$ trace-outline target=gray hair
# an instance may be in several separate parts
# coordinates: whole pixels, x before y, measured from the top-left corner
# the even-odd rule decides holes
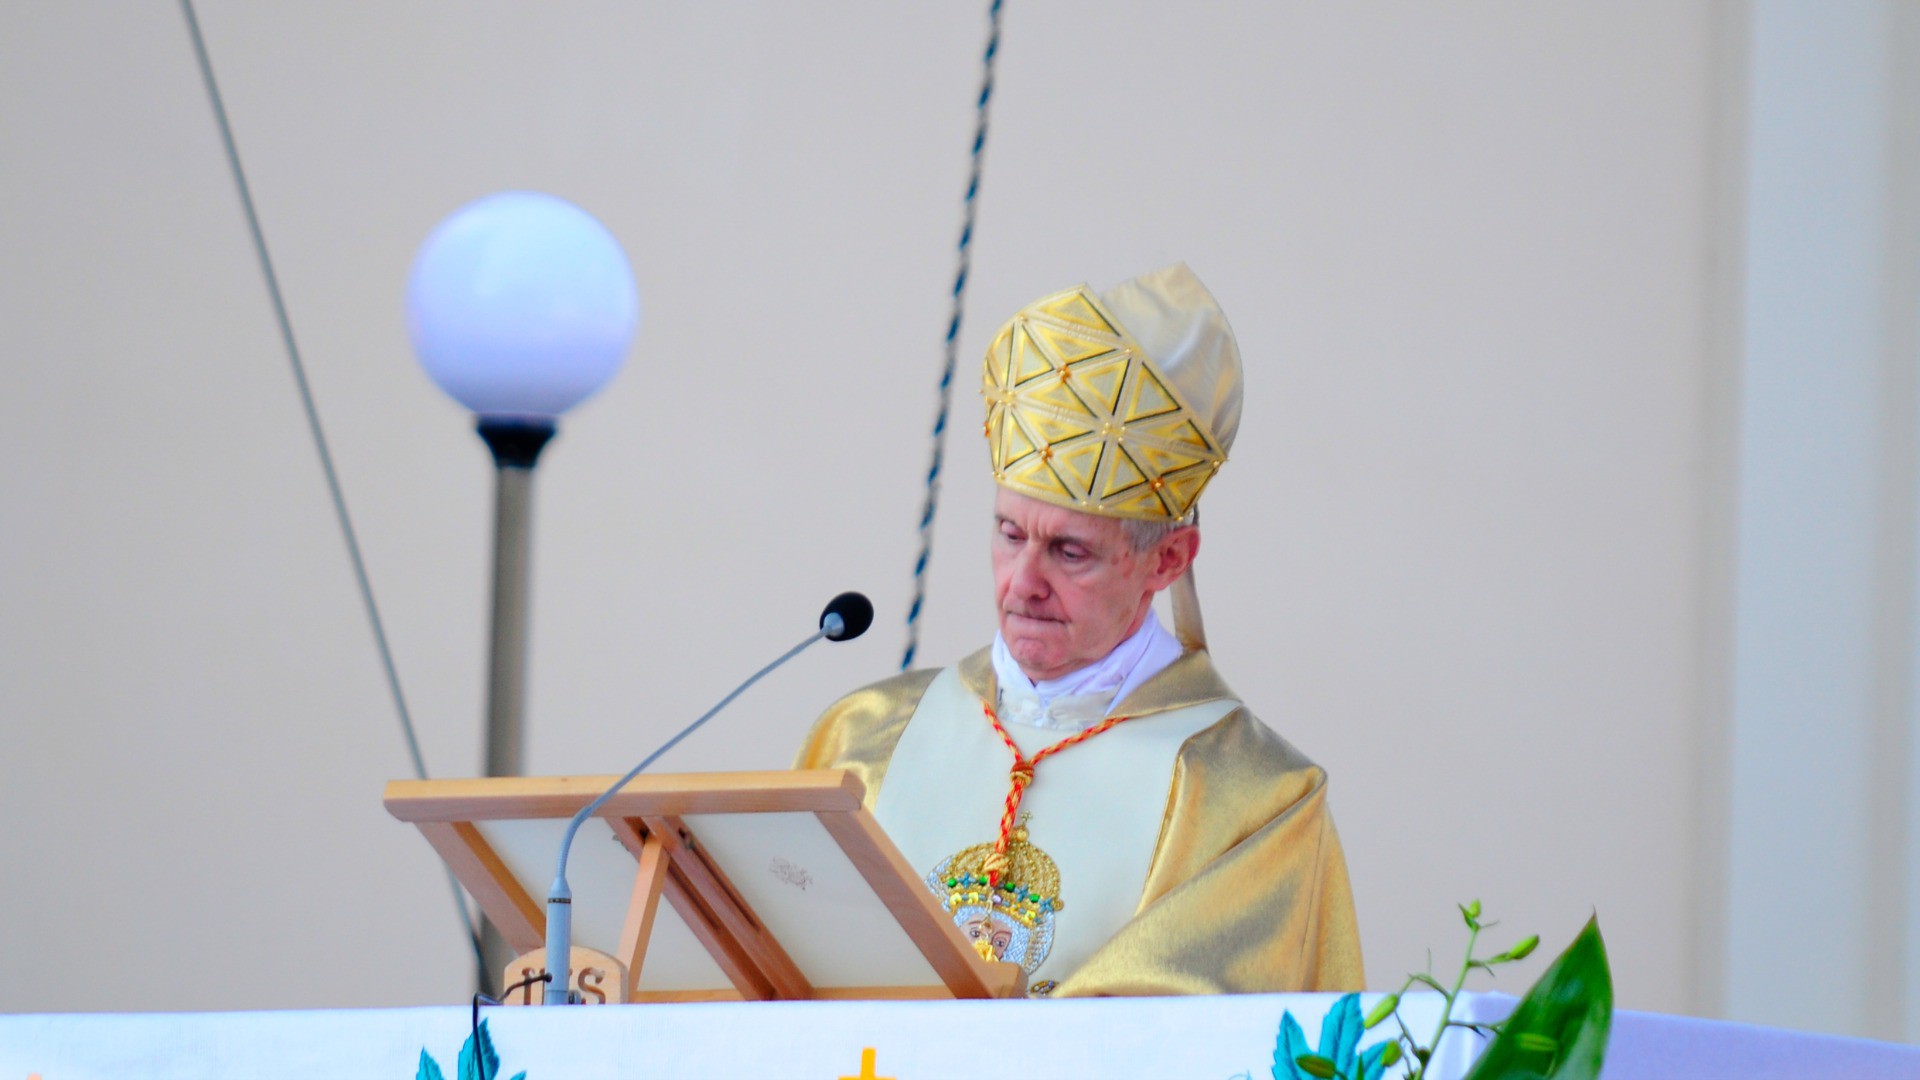
[[[1198,524],[1197,507],[1183,519],[1171,520],[1118,519],[1134,551],[1143,552],[1151,549],[1165,538],[1180,529]]]

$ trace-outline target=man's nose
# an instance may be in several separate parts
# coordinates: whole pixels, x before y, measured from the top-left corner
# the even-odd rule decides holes
[[[1010,581],[1011,588],[1020,596],[1033,598],[1043,598],[1050,593],[1050,584],[1046,578],[1038,545],[1028,544],[1015,557],[1013,572]]]

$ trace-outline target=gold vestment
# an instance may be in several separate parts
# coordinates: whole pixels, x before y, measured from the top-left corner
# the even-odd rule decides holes
[[[1167,792],[1141,791],[1140,799],[1164,800],[1164,815],[1142,895],[1132,918],[1076,970],[1061,979],[1051,997],[1360,990],[1365,980],[1345,859],[1326,804],[1326,773],[1240,705],[1181,745]],[[796,761],[796,768],[848,768],[864,780],[869,810],[879,794],[896,744],[938,671],[908,672],[854,692],[830,707],[816,723]],[[1202,649],[1187,652],[1115,705],[1112,712],[1132,718],[1233,696]],[[957,676],[982,701],[996,701],[997,689],[989,653],[984,649],[959,662]]]

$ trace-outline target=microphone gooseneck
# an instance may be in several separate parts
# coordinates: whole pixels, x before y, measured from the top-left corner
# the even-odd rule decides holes
[[[660,746],[574,815],[565,830],[556,861],[556,872],[547,900],[546,967],[554,978],[546,984],[542,1000],[549,1005],[573,1003],[570,964],[571,936],[571,892],[566,877],[567,860],[577,831],[595,812],[650,765],[682,741],[758,681],[821,639],[840,641],[860,636],[871,624],[874,610],[868,598],[857,592],[847,592],[833,598],[822,613],[818,630],[742,682],[711,708]]]

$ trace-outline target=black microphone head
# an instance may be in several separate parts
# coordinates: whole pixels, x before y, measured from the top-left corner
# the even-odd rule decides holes
[[[861,593],[850,591],[838,595],[831,600],[821,614],[820,626],[826,626],[829,616],[838,616],[842,626],[837,633],[829,633],[825,636],[831,641],[843,641],[858,637],[872,625],[874,610],[871,601]]]

